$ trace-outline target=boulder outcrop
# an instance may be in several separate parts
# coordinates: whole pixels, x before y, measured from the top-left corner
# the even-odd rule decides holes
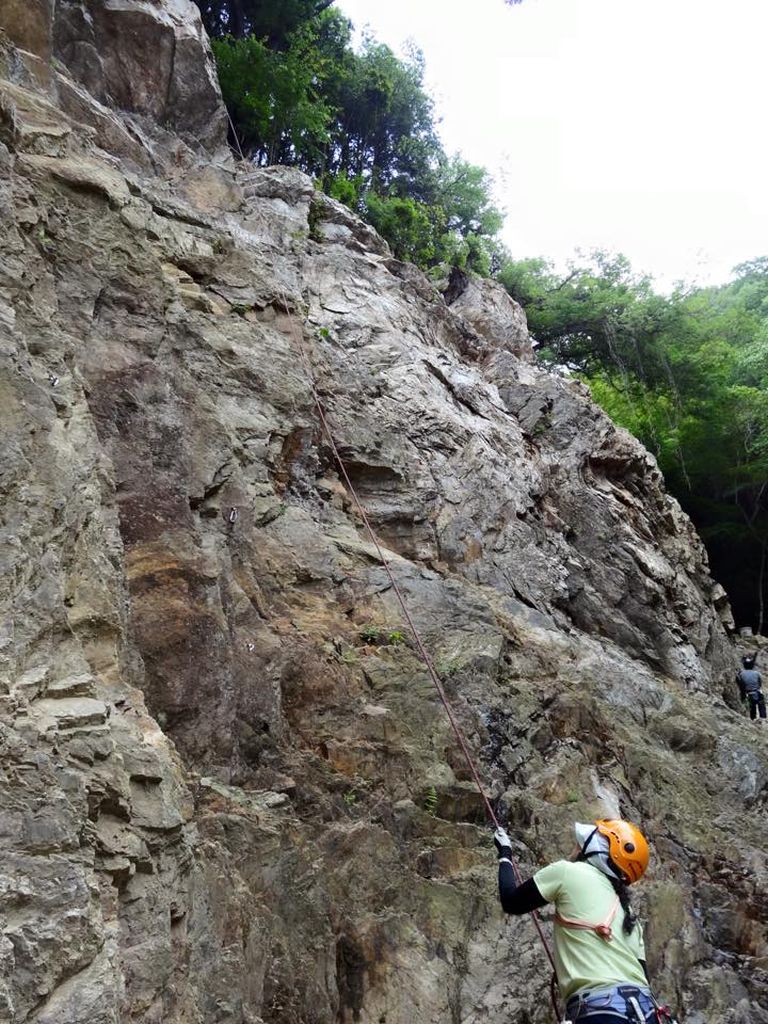
[[[535,365],[520,310],[492,285],[456,280],[444,295],[414,267],[397,262],[375,233],[291,168],[249,168],[207,158],[181,137],[197,125],[179,112],[178,136],[149,122],[167,116],[138,79],[119,91],[134,48],[115,48],[118,27],[154,18],[157,48],[167,33],[199,43],[171,96],[212,95],[205,48],[186,2],[57,4],[50,40],[64,61],[48,78],[39,72],[45,46],[18,37],[39,60],[5,44],[0,55],[0,431],[0,747],[1,751],[0,1018],[16,1024],[378,1024],[549,1020],[547,964],[529,921],[505,922],[495,900],[495,861],[480,799],[324,436],[309,383],[313,380],[352,482],[372,521],[526,871],[569,850],[571,821],[620,812],[643,823],[654,848],[653,868],[638,893],[654,980],[690,1024],[766,1024],[766,738],[732,707],[734,655],[723,624],[729,613],[692,526],[669,495],[652,456],[593,405],[583,385]],[[160,94],[176,74],[157,55]]]
[[[152,131],[156,125],[166,128],[205,150],[214,151],[226,144],[227,123],[209,44],[196,5],[190,0],[3,0],[0,26],[19,49],[37,59],[31,66],[54,83],[61,108],[95,126],[106,119],[99,106],[140,116]],[[66,67],[67,74],[53,77],[48,65],[53,57]],[[140,132],[140,128],[128,124],[128,131]]]

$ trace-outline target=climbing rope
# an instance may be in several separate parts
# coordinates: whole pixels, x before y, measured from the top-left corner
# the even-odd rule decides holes
[[[495,828],[499,828],[500,824],[481,780],[479,772],[446,696],[442,683],[410,613],[405,599],[392,571],[390,563],[383,551],[363,505],[349,476],[343,459],[337,446],[316,385],[312,364],[303,339],[303,329],[297,329],[296,319],[293,314],[284,289],[280,288],[278,294],[288,320],[289,328],[294,347],[299,355],[320,422],[342,477],[389,580],[420,655],[443,706],[489,817]],[[555,961],[538,912],[533,910],[531,917],[548,960],[553,970],[550,985],[550,996],[556,1021],[560,1019],[556,990],[557,986]],[[510,856],[510,861],[517,884],[521,884],[523,879],[517,863]],[[243,163],[244,159],[236,132],[230,118],[230,123]]]
[[[320,422],[342,477],[365,528],[382,564],[415,642],[417,649],[440,699],[491,821],[495,828],[501,827],[481,780],[479,772],[448,700],[442,683],[410,613],[405,599],[392,571],[391,565],[384,553],[363,505],[348,474],[344,461],[334,439],[315,381],[312,365],[302,337],[303,332],[298,330],[284,291],[281,291],[281,300],[287,316],[294,345],[300,357]],[[538,913],[534,911],[531,915],[550,964],[555,972],[555,961]],[[553,976],[550,993],[555,1016],[559,1019],[559,1014],[555,989],[555,976]],[[511,863],[518,886],[522,881],[522,876],[516,862],[511,858]]]
[[[225,109],[232,136],[236,144],[238,153],[242,162],[245,163],[246,161],[238,135],[232,118],[226,105],[225,104]],[[230,148],[234,149],[235,148],[230,145]]]

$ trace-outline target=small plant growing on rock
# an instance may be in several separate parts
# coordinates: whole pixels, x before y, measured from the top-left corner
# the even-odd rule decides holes
[[[360,638],[364,644],[375,645],[381,643],[381,632],[378,627],[371,625],[366,625],[360,632]]]
[[[539,418],[533,427],[530,435],[534,438],[538,438],[545,434],[552,426],[552,421],[550,413],[546,412]]]
[[[443,679],[448,678],[456,674],[461,669],[461,661],[457,658],[441,658],[436,662],[435,667],[438,674]]]
[[[321,206],[318,202],[311,202],[308,216],[308,234],[310,239],[317,242],[323,242],[323,237],[320,228],[323,218]]]
[[[47,232],[45,226],[41,225],[38,228],[36,233],[40,247],[47,252],[53,247],[53,240]]]
[[[399,629],[392,629],[380,628],[370,624],[361,629],[360,634],[360,638],[363,643],[368,645],[383,646],[400,646],[406,644],[408,639],[405,633]]]
[[[424,809],[426,813],[433,817],[435,816],[437,807],[437,800],[438,800],[436,788],[433,784],[432,786],[430,786],[424,799]]]

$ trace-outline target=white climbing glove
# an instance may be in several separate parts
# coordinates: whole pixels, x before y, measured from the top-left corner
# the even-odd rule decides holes
[[[509,857],[512,851],[510,838],[505,829],[501,827],[497,827],[493,836],[494,843],[500,857]]]

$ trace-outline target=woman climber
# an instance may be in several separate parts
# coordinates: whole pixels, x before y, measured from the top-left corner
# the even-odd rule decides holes
[[[642,878],[649,861],[648,843],[637,827],[624,820],[600,820],[592,824],[575,824],[578,845],[571,858],[552,863],[521,884],[516,883],[510,838],[504,828],[498,828],[493,837],[499,856],[499,895],[503,911],[515,915],[534,911],[551,902],[555,906],[554,959],[559,990],[566,1003],[566,1021],[576,1024],[613,1024],[673,1021],[667,1009],[658,1005],[649,988],[641,924],[630,907],[628,886]]]

